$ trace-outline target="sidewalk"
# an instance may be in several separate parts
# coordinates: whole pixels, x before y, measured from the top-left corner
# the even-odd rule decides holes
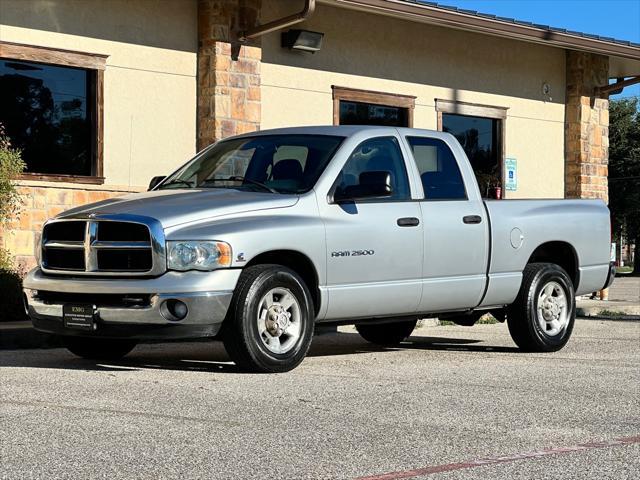
[[[609,290],[609,300],[605,301],[599,300],[592,300],[587,296],[580,297],[576,300],[577,314],[580,317],[591,317],[617,319],[640,319],[640,277],[622,276],[618,276]]]

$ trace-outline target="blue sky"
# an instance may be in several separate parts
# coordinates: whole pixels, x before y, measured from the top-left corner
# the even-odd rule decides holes
[[[537,23],[640,43],[640,0],[434,0],[443,5],[448,5]],[[627,88],[619,95],[612,98],[640,95],[640,84]]]

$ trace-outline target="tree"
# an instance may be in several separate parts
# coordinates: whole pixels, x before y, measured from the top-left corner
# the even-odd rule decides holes
[[[609,162],[609,195],[614,231],[618,237],[622,234],[630,241],[636,245],[636,251],[633,272],[640,275],[640,105],[637,98],[610,101]]]

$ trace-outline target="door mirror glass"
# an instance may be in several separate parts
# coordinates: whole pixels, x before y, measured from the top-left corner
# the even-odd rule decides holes
[[[167,176],[154,176],[151,180],[149,184],[148,191],[152,190],[154,188],[163,181],[166,177]]]
[[[336,190],[334,197],[335,202],[342,202],[373,198],[387,197],[392,195],[393,191],[391,183],[391,172],[385,171],[370,171],[359,174],[359,184],[345,186]]]

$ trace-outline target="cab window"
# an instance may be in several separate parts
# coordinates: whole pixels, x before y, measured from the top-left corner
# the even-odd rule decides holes
[[[359,185],[364,173],[369,172],[383,171],[390,173],[392,191],[391,196],[376,198],[375,201],[397,201],[410,199],[410,189],[404,161],[397,139],[393,137],[379,137],[367,140],[359,145],[350,156],[336,181],[336,191],[345,191],[348,187]]]
[[[430,200],[466,200],[467,198],[464,182],[456,160],[453,153],[444,141],[436,138],[420,137],[408,137],[407,140],[411,148],[420,176],[424,191],[425,199]]]

